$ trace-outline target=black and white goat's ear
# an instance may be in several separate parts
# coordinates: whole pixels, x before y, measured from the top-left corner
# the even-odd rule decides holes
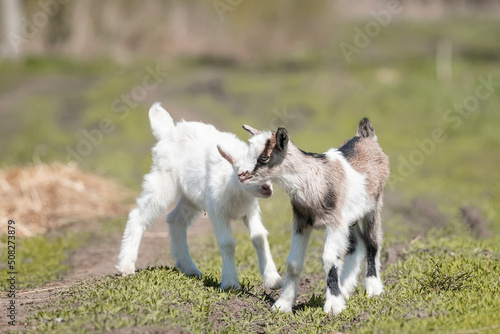
[[[287,130],[283,127],[279,127],[276,133],[276,146],[282,151],[286,149],[289,141],[289,136]]]
[[[247,131],[248,132],[253,135],[257,135],[262,133],[263,132],[259,130],[247,125],[242,125],[243,129]]]
[[[234,160],[232,156],[221,148],[218,144],[217,147],[217,148],[221,156],[225,159],[232,165],[234,165]]]

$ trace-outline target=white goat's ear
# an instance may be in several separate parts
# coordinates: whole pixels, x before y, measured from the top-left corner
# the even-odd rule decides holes
[[[247,125],[242,125],[243,129],[247,131],[248,132],[253,135],[257,135],[262,133],[262,131],[258,130]]]
[[[222,157],[228,161],[231,165],[234,165],[234,160],[232,156],[228,153],[223,150],[218,144],[217,147],[217,148]]]

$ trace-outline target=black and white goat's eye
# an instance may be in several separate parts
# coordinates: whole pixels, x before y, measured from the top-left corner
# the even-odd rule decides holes
[[[261,156],[259,159],[260,162],[264,163],[268,162],[269,158],[268,156]]]

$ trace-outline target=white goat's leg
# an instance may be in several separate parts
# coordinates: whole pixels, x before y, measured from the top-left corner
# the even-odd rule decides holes
[[[322,260],[324,269],[326,276],[326,290],[324,310],[327,313],[339,314],[346,306],[345,300],[340,289],[340,275],[339,275],[342,265],[341,255],[343,255],[347,247],[349,230],[348,225],[342,225],[338,226],[328,226],[325,231],[325,245]]]
[[[141,194],[137,199],[137,203],[138,207],[133,209],[129,214],[121,245],[119,256],[119,262],[116,266],[119,272],[125,275],[134,273],[139,248],[142,237],[146,229],[155,219],[164,214],[168,207],[175,198],[177,191],[177,185],[171,175],[162,173],[154,169],[144,177],[143,190]]]
[[[223,263],[222,268],[222,280],[220,288],[225,289],[230,288],[239,290],[241,287],[238,281],[238,275],[235,263],[235,250],[236,242],[233,236],[230,226],[230,221],[218,215],[209,208],[207,211],[215,232]]]
[[[349,297],[356,287],[358,280],[358,276],[361,270],[361,264],[364,258],[365,258],[366,250],[362,237],[359,225],[362,222],[358,222],[349,228],[349,244],[347,252],[344,258],[344,262],[340,276],[340,289],[345,298]]]
[[[369,297],[379,295],[383,292],[383,284],[380,275],[380,257],[382,240],[383,236],[380,213],[381,205],[381,201],[374,212],[367,215],[363,220],[363,234],[366,247],[366,269],[365,286],[366,292]]]
[[[272,257],[267,237],[268,233],[262,223],[259,211],[260,211],[258,205],[255,205],[253,210],[243,218],[245,225],[248,227],[251,241],[257,253],[259,264],[259,270],[263,277],[264,287],[268,289],[277,289],[282,287],[282,281],[281,277],[277,271],[275,264]]]
[[[167,222],[169,226],[170,242],[172,255],[175,260],[177,268],[183,273],[189,276],[201,276],[202,274],[195,265],[190,255],[187,240],[187,228],[200,212],[200,210],[185,197],[182,195],[175,209],[170,212],[167,217]]]
[[[294,232],[292,236],[291,249],[287,259],[287,271],[284,286],[280,296],[272,307],[273,310],[283,312],[291,312],[295,302],[296,296],[297,298],[299,277],[303,267],[304,260],[312,229],[307,227],[300,230],[294,227]]]

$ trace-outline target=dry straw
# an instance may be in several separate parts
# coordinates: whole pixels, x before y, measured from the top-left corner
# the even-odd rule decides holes
[[[82,172],[76,166],[53,163],[49,165],[42,164],[26,167],[15,167],[0,171],[0,234],[6,234],[8,219],[16,221],[16,236],[30,236],[44,233],[53,228],[59,227],[71,222],[80,222],[98,218],[109,217],[123,213],[127,209],[123,202],[127,195],[127,191],[115,183],[98,176]]]

